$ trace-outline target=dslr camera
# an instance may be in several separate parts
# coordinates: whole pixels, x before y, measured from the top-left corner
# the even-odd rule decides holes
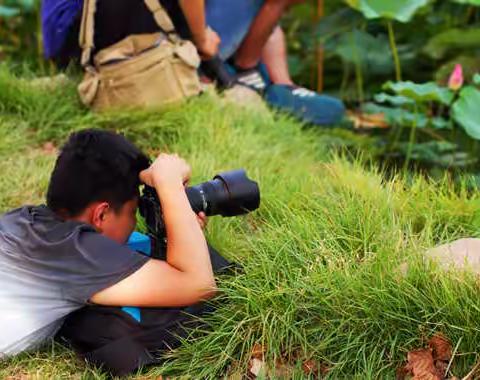
[[[245,170],[241,169],[226,172],[218,174],[210,181],[205,182],[198,185],[186,188],[186,194],[192,209],[196,214],[203,212],[208,216],[223,215],[221,216],[228,217],[246,214],[257,209],[260,203],[260,191],[257,183],[248,178]],[[147,227],[147,234],[151,240],[152,246],[152,257],[161,259],[165,259],[167,242],[165,225],[162,216],[161,205],[156,190],[152,187],[145,185],[141,195],[139,205],[140,213],[145,220]]]

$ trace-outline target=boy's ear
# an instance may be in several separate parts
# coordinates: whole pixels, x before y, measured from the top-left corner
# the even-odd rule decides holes
[[[106,218],[108,211],[109,213],[110,207],[108,202],[100,202],[94,206],[92,214],[92,225],[98,229],[98,230],[102,230],[103,225],[106,219]]]

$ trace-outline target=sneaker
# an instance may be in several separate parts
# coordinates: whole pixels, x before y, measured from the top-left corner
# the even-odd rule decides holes
[[[261,94],[264,92],[267,87],[267,82],[260,72],[257,68],[241,71],[237,71],[236,80],[237,84],[243,85],[247,87],[251,88]]]
[[[342,101],[334,97],[319,94],[311,90],[298,86],[293,85],[273,84],[268,75],[265,65],[261,63],[257,67],[246,70],[242,70],[230,65],[227,66],[231,73],[236,75],[236,82],[241,85],[246,86],[258,92],[269,106],[292,115],[304,123],[323,126],[327,126],[339,124],[343,119],[345,112],[345,107]]]
[[[264,98],[267,103],[274,108],[291,114],[303,122],[314,125],[327,126],[339,124],[343,119],[345,112],[345,107],[342,101],[334,97],[319,94],[311,90],[297,86],[272,84],[264,91]]]

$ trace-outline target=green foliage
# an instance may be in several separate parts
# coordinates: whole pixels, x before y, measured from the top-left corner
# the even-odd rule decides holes
[[[433,102],[431,101],[439,102],[445,105],[450,105],[454,97],[454,93],[450,90],[446,88],[443,88],[432,82],[424,84],[417,84],[410,81],[406,82],[389,82],[384,85],[384,89],[392,91],[397,94],[401,95],[416,102],[420,103]]]
[[[0,18],[8,18],[19,15],[22,12],[30,12],[34,10],[36,2],[35,0],[5,0],[0,7]]]
[[[460,29],[458,28],[446,30],[432,37],[425,47],[424,52],[434,59],[441,59],[457,51],[468,50],[478,51],[480,39],[480,27],[476,28],[470,28]]]
[[[18,15],[19,11],[19,9],[2,5],[0,5],[0,17],[6,18]]]
[[[316,86],[318,57],[316,49],[317,42],[322,43],[325,54],[323,63],[325,88],[329,91],[338,93],[350,103],[358,104],[370,100],[386,80],[393,79],[395,72],[416,83],[425,83],[435,79],[444,85],[454,65],[459,62],[465,67],[467,78],[480,70],[480,42],[476,31],[479,27],[480,15],[479,8],[449,1],[426,1],[423,7],[416,8],[415,2],[391,1],[365,2],[359,1],[351,2],[357,8],[368,7],[380,10],[384,8],[394,12],[397,6],[403,10],[409,7],[416,10],[408,23],[392,23],[396,18],[367,18],[350,6],[345,6],[343,2],[325,2],[325,16],[317,23],[311,18],[316,11],[316,2],[311,1],[300,9],[293,9],[285,21],[291,54],[290,60],[293,65],[296,80],[305,85]],[[459,32],[456,36],[449,34],[456,30]],[[429,54],[436,54],[433,61]]]
[[[389,48],[388,38],[384,35],[374,36],[364,31],[357,29],[352,30],[354,31],[342,33],[335,38],[330,39],[326,45],[327,50],[331,54],[339,57],[344,62],[351,65],[359,65],[363,68],[368,66],[370,75],[387,75],[393,71],[392,57],[390,53],[385,53]]]
[[[415,101],[405,96],[397,95],[392,95],[385,93],[381,92],[383,93],[376,94],[374,98],[376,102],[381,103],[388,103],[392,105],[398,106],[410,104],[410,105],[414,104]]]
[[[454,2],[464,4],[468,4],[478,6],[480,6],[480,0],[453,0]]]
[[[384,85],[384,90],[394,93],[381,93],[374,97],[376,102],[381,104],[369,103],[363,106],[364,112],[372,114],[382,114],[393,129],[388,138],[384,153],[387,156],[394,156],[399,154],[405,156],[405,166],[409,165],[411,161],[424,165],[431,165],[450,168],[478,170],[478,163],[477,146],[475,141],[465,142],[472,139],[480,140],[480,122],[478,116],[478,105],[480,101],[480,91],[473,86],[465,86],[458,94],[447,88],[440,86],[435,83],[417,84],[410,82],[389,82]],[[423,134],[419,136],[417,130]]]
[[[410,147],[408,143],[398,143],[398,149],[406,155],[410,149],[410,157],[412,161],[422,162],[425,164],[429,164],[446,168],[451,167],[463,168],[468,167],[477,162],[477,160],[469,154],[458,150],[458,145],[447,141],[430,141],[417,143]]]
[[[479,85],[480,85],[480,74],[475,74],[474,78],[473,79],[474,84]]]
[[[430,0],[397,0],[393,1],[375,0],[346,0],[346,3],[352,7],[362,12],[363,15],[368,19],[385,18],[405,22],[409,22],[418,10],[428,4]]]
[[[5,60],[16,60],[27,59],[29,64],[40,68],[45,72],[45,66],[42,58],[41,37],[41,30],[39,22],[40,18],[39,14],[40,10],[40,0],[4,0],[0,6],[0,61]]]
[[[466,86],[460,93],[460,97],[453,106],[453,117],[458,124],[464,128],[468,135],[477,140],[480,140],[480,114],[479,110],[480,100],[480,91],[472,86]]]

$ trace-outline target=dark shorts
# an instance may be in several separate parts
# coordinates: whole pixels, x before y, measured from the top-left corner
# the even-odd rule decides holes
[[[206,12],[207,24],[218,33],[221,39],[220,52],[220,57],[225,60],[231,57],[238,49],[248,32],[254,20],[263,4],[265,0],[206,0]]]
[[[188,307],[178,308],[126,308],[89,305],[69,315],[66,319],[56,338],[60,341],[69,345],[83,358],[96,367],[101,367],[112,374],[121,376],[130,373],[140,367],[159,363],[162,359],[162,354],[166,351],[179,346],[182,338],[187,337],[188,331],[201,325],[199,317],[214,311],[213,307],[204,303],[199,303]],[[209,246],[210,260],[215,274],[230,272],[235,266],[222,257],[216,250]]]
[[[66,343],[73,348],[80,357],[92,365],[116,376],[124,376],[139,368],[161,363],[163,353],[180,345],[181,339],[187,337],[189,329],[200,326],[199,317],[210,311],[207,305],[200,304],[187,308],[142,308],[142,318],[141,323],[118,307],[87,306],[69,315],[61,329],[58,333],[56,339],[62,343]]]

